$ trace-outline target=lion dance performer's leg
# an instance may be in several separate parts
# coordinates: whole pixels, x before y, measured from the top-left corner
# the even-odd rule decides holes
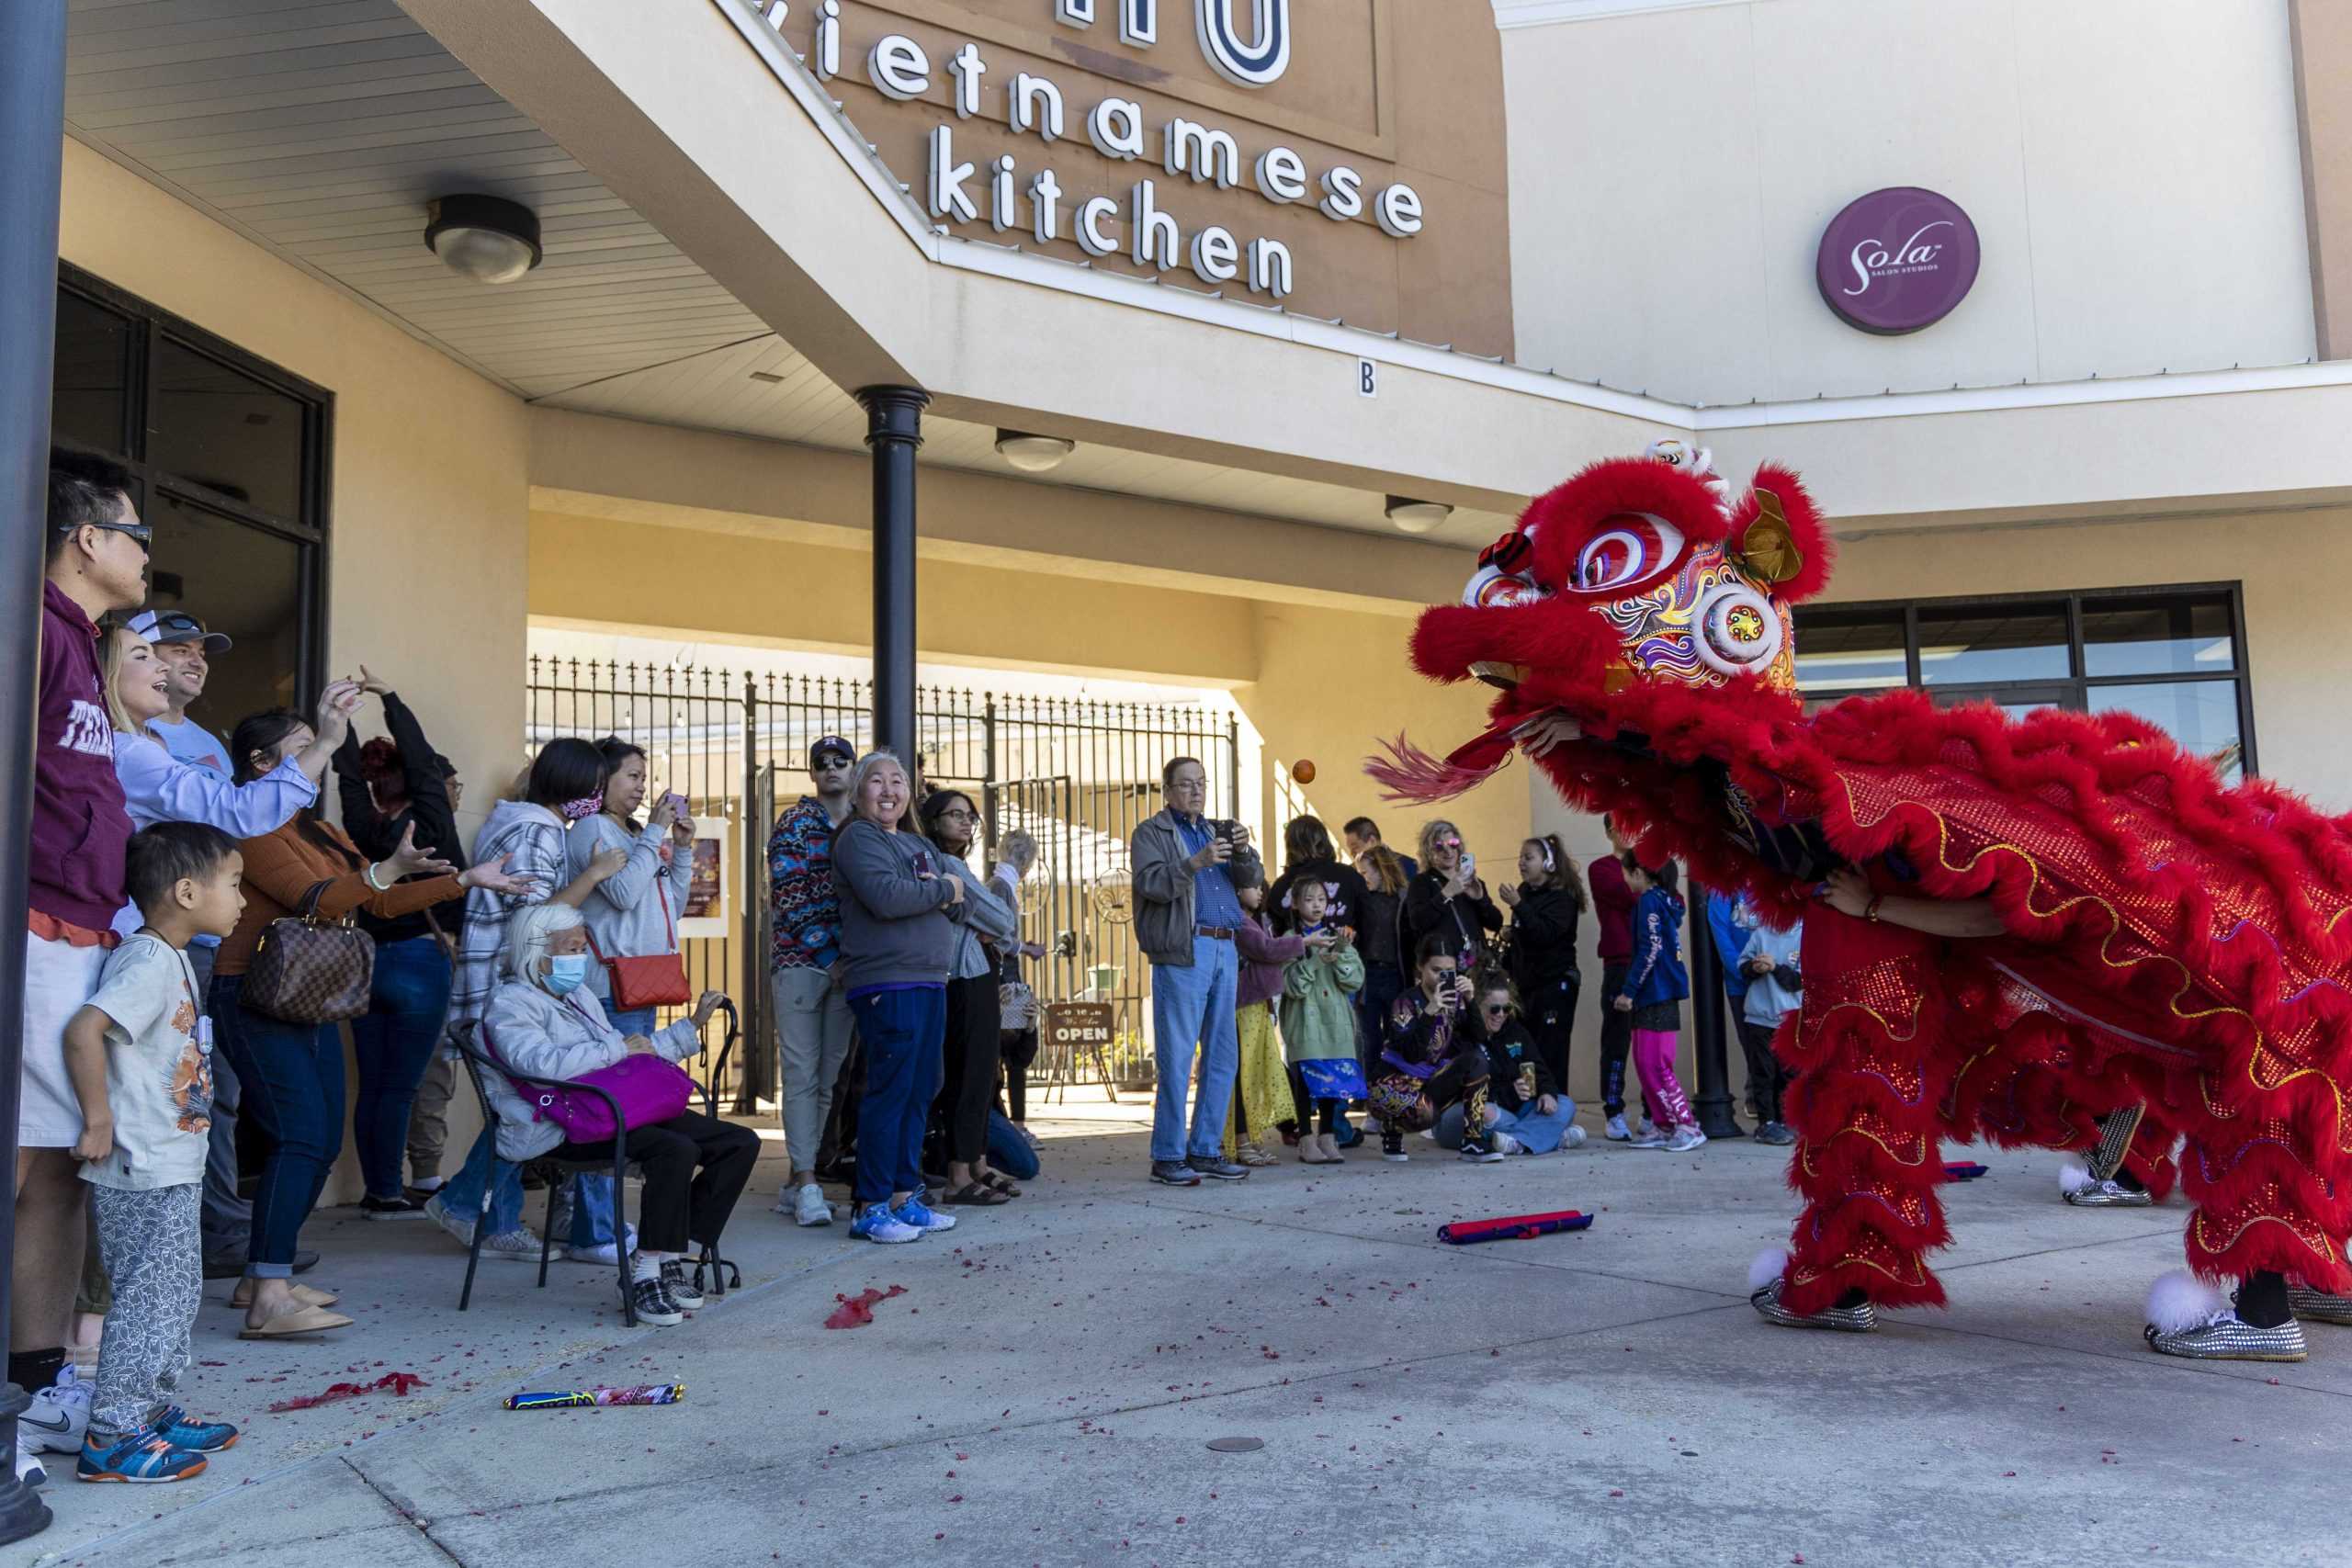
[[[1798,1015],[1785,1023],[1775,1043],[1794,1076],[1787,1095],[1788,1121],[1799,1136],[1789,1179],[1806,1201],[1784,1261],[1770,1254],[1758,1260],[1755,1305],[1772,1322],[1850,1329],[1871,1327],[1871,1305],[1941,1304],[1944,1291],[1925,1264],[1926,1253],[1950,1240],[1936,1189],[1946,1178],[1938,1151],[1946,1087],[1959,1064],[1935,963],[1937,938],[1845,917],[1822,906],[1807,913],[1804,938],[1804,1000]]]

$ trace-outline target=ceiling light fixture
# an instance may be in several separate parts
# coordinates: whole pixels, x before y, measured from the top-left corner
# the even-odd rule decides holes
[[[1427,534],[1447,520],[1453,510],[1450,504],[1419,500],[1391,494],[1386,497],[1385,515],[1400,531],[1414,535]]]
[[[505,198],[478,194],[444,196],[429,204],[425,243],[446,265],[465,277],[485,284],[504,284],[522,277],[542,260],[539,220],[529,209]]]
[[[995,444],[996,451],[1014,468],[1027,473],[1043,473],[1058,467],[1074,450],[1075,443],[1069,439],[999,428]]]

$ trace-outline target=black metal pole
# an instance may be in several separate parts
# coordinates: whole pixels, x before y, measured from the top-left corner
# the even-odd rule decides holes
[[[860,389],[855,395],[870,415],[866,442],[872,454],[874,497],[874,592],[873,722],[876,745],[892,749],[910,771],[917,765],[915,706],[916,630],[916,457],[922,443],[921,417],[929,394],[910,386],[876,386]]]
[[[1733,1114],[1733,1100],[1728,1089],[1728,1054],[1724,976],[1708,914],[1708,889],[1694,882],[1690,886],[1690,965],[1697,1086],[1691,1105],[1703,1133],[1710,1138],[1735,1138],[1747,1135]]]
[[[0,621],[0,931],[10,934],[0,945],[0,1266],[12,1258],[24,996],[28,886],[51,389],[52,384],[67,0],[9,0],[0,6],[0,603],[18,605]],[[16,1478],[17,1416],[29,1405],[26,1392],[10,1382],[0,1385],[0,1543],[21,1540],[46,1529],[52,1516],[35,1493]],[[0,1342],[6,1337],[11,1303],[9,1271],[0,1268]]]

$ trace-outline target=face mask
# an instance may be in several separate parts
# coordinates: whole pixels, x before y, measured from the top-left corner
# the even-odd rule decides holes
[[[564,803],[560,808],[560,815],[569,821],[582,820],[602,811],[604,795],[600,793]]]
[[[542,979],[543,987],[551,994],[560,997],[569,994],[582,985],[587,977],[589,959],[585,953],[550,955],[548,972]]]

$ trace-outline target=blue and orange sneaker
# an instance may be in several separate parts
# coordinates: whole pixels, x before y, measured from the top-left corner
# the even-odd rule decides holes
[[[240,1433],[238,1427],[227,1423],[192,1420],[180,1406],[174,1405],[165,1409],[153,1422],[152,1429],[163,1437],[171,1447],[188,1451],[208,1453],[228,1449],[237,1442]]]
[[[164,1483],[187,1479],[204,1472],[208,1462],[203,1455],[175,1448],[155,1431],[138,1431],[108,1442],[94,1433],[86,1436],[76,1466],[76,1480],[86,1482]]]

